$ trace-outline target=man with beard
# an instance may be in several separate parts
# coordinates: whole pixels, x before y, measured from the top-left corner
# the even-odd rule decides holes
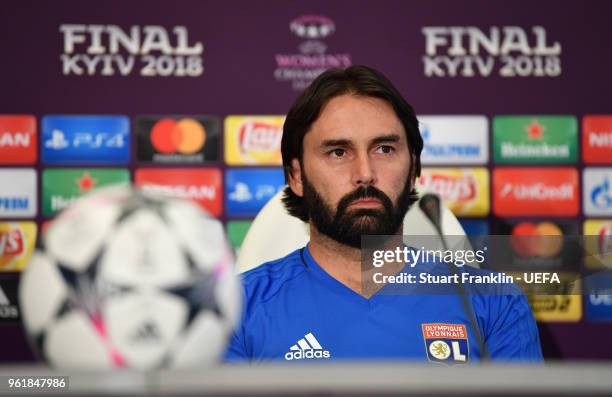
[[[526,299],[518,293],[503,295],[470,295],[468,305],[456,294],[379,294],[368,290],[361,261],[361,235],[402,235],[404,214],[418,198],[414,189],[415,179],[420,173],[420,155],[423,145],[414,111],[388,79],[376,70],[362,66],[353,66],[344,70],[330,70],[320,75],[300,96],[289,111],[284,126],[282,141],[283,166],[288,184],[283,201],[289,213],[310,224],[310,244],[280,259],[262,265],[244,274],[245,303],[242,322],[231,339],[226,360],[259,362],[271,360],[298,361],[341,359],[405,359],[457,364],[488,358],[506,360],[540,361],[541,353],[537,328]]]

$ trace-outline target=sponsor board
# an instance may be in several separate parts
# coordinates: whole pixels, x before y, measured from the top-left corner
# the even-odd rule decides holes
[[[514,164],[518,163],[533,164],[541,164],[576,163],[578,158],[577,141],[578,132],[577,119],[573,116],[496,116],[493,120],[493,142],[494,162],[501,164]]]
[[[235,216],[254,217],[274,195],[285,187],[285,182],[283,170],[279,168],[270,169],[258,168],[250,169],[227,169],[226,174],[225,194],[227,213],[230,216]]]
[[[585,264],[588,268],[595,269],[601,269],[603,268],[612,269],[612,220],[601,220],[589,219],[584,222],[584,233]]]
[[[232,165],[282,165],[281,146],[281,142],[283,130],[284,116],[241,116],[231,115],[225,118],[224,126],[225,148],[225,159],[227,164]]]
[[[586,319],[589,321],[612,321],[612,288],[609,294],[590,294],[585,297],[586,301]]]
[[[37,215],[37,179],[35,169],[17,168],[2,168],[0,171],[0,218],[31,218]]]
[[[467,330],[465,324],[421,324],[427,358],[431,362],[442,364],[466,364],[469,360],[469,346]]]
[[[612,168],[587,168],[583,170],[583,204],[585,216],[612,216]]]
[[[585,282],[588,287],[588,293],[585,297],[586,303],[585,307],[586,319],[590,321],[612,321],[612,272],[600,272],[585,278]]]
[[[188,199],[192,200],[213,216],[218,217],[222,215],[223,211],[222,188],[222,174],[220,170],[215,168],[140,168],[135,171],[134,180],[135,185],[146,191],[162,195],[173,198]]]
[[[14,277],[6,278],[4,277],[0,279],[0,324],[21,324],[21,317],[18,302],[18,293],[19,277]]]
[[[582,317],[582,295],[539,295],[537,296],[529,296],[527,297],[533,313],[536,320],[542,322],[578,322]]]
[[[226,227],[228,238],[232,247],[236,250],[236,253],[239,253],[240,248],[249,229],[253,221],[247,220],[240,220],[236,221],[228,221]]]
[[[493,169],[493,210],[495,215],[503,217],[508,216],[577,216],[579,211],[578,174],[577,169],[568,167],[542,168],[531,167],[527,168],[504,167]]]
[[[547,283],[527,282],[526,278],[520,279],[521,273],[506,272],[507,274],[512,275],[516,283],[523,291],[526,296],[536,320],[542,322],[577,322],[581,320],[583,311],[582,304],[583,293],[582,289],[583,285],[579,273],[569,272],[557,272],[559,283]]]
[[[82,169],[59,169],[44,169],[42,177],[42,212],[44,217],[51,217],[55,215],[60,211],[68,207],[72,202],[85,195],[100,188],[116,184],[130,184],[130,175],[128,170],[124,169],[96,169],[92,168]]]
[[[128,116],[94,115],[54,115],[42,117],[41,125],[41,155],[43,163],[50,164],[127,164],[130,159],[130,124]]]
[[[142,163],[179,164],[187,164],[200,163],[219,160],[219,146],[220,122],[217,117],[207,116],[141,116],[136,119],[135,132],[137,139],[137,160]]]
[[[612,164],[612,115],[590,115],[584,117],[582,121],[582,158],[584,163],[589,164]]]
[[[419,127],[424,143],[421,159],[423,165],[471,164],[478,165],[487,163],[489,158],[489,143],[488,122],[486,116],[419,116]]]
[[[445,204],[451,209],[456,216],[486,216],[489,212],[489,173],[487,169],[483,167],[465,168],[428,168],[426,167],[422,169],[421,175],[417,180],[418,190],[422,192],[434,192],[440,195]]]
[[[574,220],[552,219],[543,219],[536,221],[529,219],[521,220],[495,219],[492,226],[492,235],[510,236],[506,239],[495,239],[495,246],[490,247],[489,257],[491,264],[503,266],[497,270],[504,271],[511,269],[519,269],[536,272],[540,270],[548,271],[552,268],[570,271],[579,271],[582,251],[581,246],[582,241],[578,233],[578,225]]]
[[[329,51],[326,40],[336,32],[336,24],[331,18],[321,15],[301,15],[289,22],[289,31],[302,42],[297,46],[298,51],[279,52],[275,54],[275,63],[276,67],[273,73],[274,79],[279,82],[290,83],[293,90],[300,91],[304,89],[320,74],[329,68],[345,68],[352,65],[352,54],[346,53]]]
[[[0,271],[21,271],[26,267],[32,254],[36,244],[37,228],[36,223],[32,222],[0,222]]]
[[[33,164],[37,162],[38,144],[38,139],[36,122],[36,118],[31,115],[0,115],[0,164]]]

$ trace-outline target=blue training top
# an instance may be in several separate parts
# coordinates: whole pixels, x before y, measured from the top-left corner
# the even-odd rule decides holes
[[[368,299],[355,292],[331,276],[315,262],[307,246],[280,259],[266,263],[243,274],[245,296],[242,321],[231,339],[224,359],[229,362],[248,361],[252,363],[276,360],[291,362],[312,362],[316,360],[408,360],[449,364],[459,364],[479,361],[482,354],[459,295],[455,294],[391,294],[377,293]],[[518,288],[512,284],[509,293],[470,294],[469,298],[491,360],[539,362],[543,360],[537,327],[528,303]],[[488,275],[492,272],[467,267],[460,271]]]

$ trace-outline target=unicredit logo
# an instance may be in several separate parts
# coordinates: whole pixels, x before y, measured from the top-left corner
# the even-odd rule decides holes
[[[309,15],[305,16],[302,16],[295,19],[290,23],[290,30],[299,37],[309,39],[317,39],[324,38],[332,34],[335,30],[335,24],[331,19],[323,16]]]
[[[206,132],[201,123],[194,119],[190,118],[184,118],[177,121],[172,119],[166,118],[158,121],[152,128],[150,137],[153,148],[160,153],[169,154],[173,153],[192,154],[198,152],[204,145],[206,138]]]
[[[255,151],[272,151],[279,150],[282,137],[282,127],[275,125],[262,122],[248,121],[241,126],[239,132],[239,145],[242,152]]]
[[[548,186],[543,183],[537,183],[530,185],[507,183],[501,189],[500,197],[504,198],[511,194],[515,199],[524,200],[570,200],[574,199],[574,194],[573,185],[569,183],[561,184],[557,186]]]

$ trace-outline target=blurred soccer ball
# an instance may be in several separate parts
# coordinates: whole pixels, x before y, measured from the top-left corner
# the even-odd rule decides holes
[[[222,225],[190,202],[160,199],[125,187],[107,189],[81,199],[62,213],[49,227],[43,238],[44,248],[37,251],[22,278],[19,296],[24,322],[28,333],[42,357],[54,366],[72,368],[134,368],[139,369],[193,367],[218,360],[239,317],[241,298],[239,282],[234,273],[232,254],[226,240]]]

